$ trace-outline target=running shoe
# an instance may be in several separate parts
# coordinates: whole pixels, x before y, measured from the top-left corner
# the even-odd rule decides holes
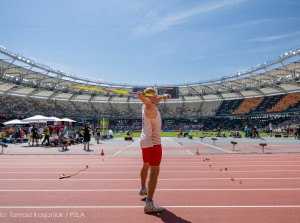
[[[147,187],[143,188],[141,186],[140,192],[139,190],[139,195],[143,196],[146,195],[147,195]]]
[[[164,208],[160,206],[155,205],[153,202],[148,202],[150,203],[145,203],[144,208],[144,212],[147,213],[156,213],[164,211]]]

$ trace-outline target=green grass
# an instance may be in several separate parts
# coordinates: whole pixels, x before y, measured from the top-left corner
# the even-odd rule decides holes
[[[162,132],[161,135],[161,137],[176,137],[178,136],[178,132]],[[203,136],[203,134],[200,132],[190,132],[189,135],[193,135],[194,137],[198,137]],[[125,133],[116,133],[115,132],[114,137],[123,137],[127,136],[127,135],[126,131]],[[217,132],[204,132],[204,136],[205,135],[210,135],[211,137],[215,137]],[[141,133],[133,133],[132,137],[140,137],[141,135]],[[260,136],[263,137],[267,137],[270,135],[267,133],[260,133]],[[244,132],[240,132],[242,137],[245,137],[245,133]],[[230,132],[225,132],[225,135],[228,136],[230,135]]]

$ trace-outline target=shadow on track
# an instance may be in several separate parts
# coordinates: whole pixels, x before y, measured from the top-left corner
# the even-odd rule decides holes
[[[181,218],[181,217],[176,216],[175,214],[166,209],[165,208],[163,212],[150,214],[148,215],[152,215],[156,217],[161,219],[163,221],[161,222],[168,223],[192,223],[192,222]]]

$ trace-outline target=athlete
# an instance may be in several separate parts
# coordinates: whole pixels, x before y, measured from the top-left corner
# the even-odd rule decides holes
[[[143,92],[138,92],[137,95],[139,99],[143,102],[142,113],[142,132],[141,136],[140,145],[142,149],[143,159],[143,166],[140,173],[141,181],[141,188],[139,194],[142,196],[147,195],[146,202],[144,206],[144,213],[153,213],[160,212],[164,210],[164,208],[156,205],[153,202],[153,197],[157,183],[160,168],[160,164],[162,156],[161,135],[161,118],[159,110],[157,109],[155,105],[161,102],[164,98],[156,96],[144,96]],[[157,93],[155,89],[151,88],[144,89],[144,93],[156,95]],[[146,186],[146,181],[149,169],[150,167],[150,174],[148,184],[148,189]],[[166,98],[170,99],[170,95],[165,95],[165,99]]]
[[[101,130],[99,126],[99,125],[98,123],[96,129],[95,127],[96,138],[97,144],[99,144],[100,134]]]
[[[91,130],[90,123],[86,123],[88,124],[84,125],[83,131],[84,133],[84,150],[89,151],[90,151],[89,147],[90,143],[90,132]],[[87,150],[86,147],[86,143],[87,145]]]

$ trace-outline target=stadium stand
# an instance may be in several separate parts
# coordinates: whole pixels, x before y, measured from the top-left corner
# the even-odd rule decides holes
[[[294,93],[285,95],[272,109],[267,110],[267,112],[276,112],[283,111],[288,109],[288,107],[295,105],[300,99],[300,92],[296,93]]]
[[[221,104],[221,101],[213,101],[209,102],[203,102],[202,105],[200,112],[201,117],[202,116],[206,116],[210,117],[215,116],[217,111]]]
[[[281,129],[291,124],[288,119],[300,119],[300,62],[299,58],[300,48],[287,52],[277,58],[242,71],[209,80],[202,80],[174,85],[179,91],[179,97],[164,101],[157,106],[161,113],[163,121],[163,129],[170,130],[175,129],[179,130],[220,129],[243,129],[245,122],[250,125],[267,126],[271,123]],[[134,86],[129,84],[113,83],[91,79],[67,73],[40,63],[0,46],[0,124],[14,118],[33,116],[38,114],[47,116],[68,117],[82,122],[86,120],[97,122],[100,117],[108,117],[114,129],[131,130],[139,130],[141,126],[141,102],[130,95],[117,94],[112,90],[130,91],[139,88],[144,88],[149,86]],[[90,91],[70,88],[70,86],[86,87],[113,91],[108,92]],[[153,84],[154,87],[159,88],[158,84]]]
[[[231,115],[234,111],[238,110],[237,109],[243,101],[243,99],[240,99],[236,100],[227,100],[223,101],[221,105],[220,106],[220,107],[217,112],[217,115]]]
[[[286,110],[290,111],[300,111],[300,99],[297,103],[291,106]]]
[[[248,98],[244,100],[238,108],[237,111],[236,111],[231,114],[246,114],[250,112],[250,110],[254,109],[261,103],[264,98],[262,97],[258,97],[260,98]]]
[[[0,94],[0,103],[3,105],[0,109],[0,114],[8,114],[23,115],[27,116],[39,114],[47,116],[51,116],[76,118],[83,117],[94,118],[99,116],[103,116],[115,118],[141,118],[141,103],[124,103],[88,102],[61,100],[40,99],[38,98],[24,97]],[[299,111],[300,101],[300,93],[264,97],[221,101],[196,102],[180,103],[162,103],[157,106],[163,118],[180,118],[189,117],[193,118],[235,115],[256,114],[265,114],[273,112],[274,113],[282,111]]]
[[[284,96],[282,93],[281,95],[277,95],[273,96],[264,97],[262,101],[254,110],[255,111],[252,111],[253,114],[257,114],[266,112],[269,109],[275,106],[276,103],[281,100]]]

